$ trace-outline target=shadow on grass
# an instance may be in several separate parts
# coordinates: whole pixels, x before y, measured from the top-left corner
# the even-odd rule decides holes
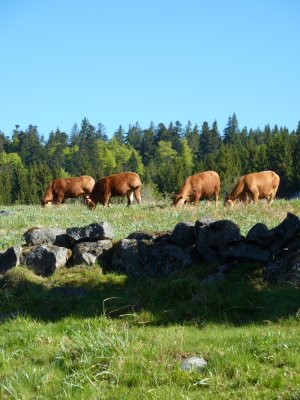
[[[73,272],[72,279],[62,278],[65,272],[60,272],[61,276],[46,278],[31,279],[28,271],[23,267],[3,276],[0,282],[0,322],[16,315],[29,315],[33,318],[45,321],[55,321],[68,316],[83,318],[104,315],[111,318],[126,318],[133,323],[142,324],[164,325],[174,323],[203,324],[207,322],[226,323],[236,325],[273,321],[297,315],[300,306],[299,297],[299,289],[286,286],[269,286],[263,283],[260,270],[248,265],[240,265],[226,275],[225,279],[206,284],[200,283],[204,276],[205,267],[198,265],[177,276],[153,279],[134,279],[114,274],[102,275],[99,268],[91,268],[88,279],[81,279],[83,269],[78,268]]]

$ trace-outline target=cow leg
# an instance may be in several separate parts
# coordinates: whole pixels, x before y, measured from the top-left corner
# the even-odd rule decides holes
[[[252,192],[253,202],[255,206],[258,202],[259,196],[259,192],[257,191],[253,191],[255,192]]]
[[[199,205],[200,199],[201,196],[199,195],[195,195],[194,200],[194,205]]]
[[[251,200],[249,195],[246,193],[244,194],[243,195],[243,200],[245,204],[245,205],[249,205]]]
[[[268,200],[268,205],[271,205],[272,204],[275,197],[275,190],[274,188],[268,197],[267,202]]]
[[[105,206],[103,207],[110,207],[109,203],[110,197],[111,196],[105,196],[103,205]]]
[[[207,196],[206,198],[205,196],[205,201],[207,204],[208,205],[212,204],[211,203],[211,200],[209,196]]]
[[[54,195],[53,202],[56,205],[62,205],[60,204],[64,203],[64,196],[62,195],[56,195],[55,197]]]
[[[141,202],[141,192],[140,188],[138,188],[134,190],[134,197],[137,203],[140,204]]]
[[[217,190],[215,190],[214,194],[215,206],[218,206],[219,198],[219,194]]]
[[[127,203],[127,207],[129,207],[132,203],[134,196],[133,192],[132,191],[128,191],[130,192],[127,192],[127,201],[128,199]]]

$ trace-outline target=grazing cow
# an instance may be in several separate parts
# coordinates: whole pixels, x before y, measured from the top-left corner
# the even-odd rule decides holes
[[[179,193],[175,195],[173,202],[174,207],[182,206],[186,201],[192,202],[196,205],[199,204],[200,199],[203,198],[209,200],[212,195],[215,201],[216,206],[218,204],[218,200],[220,188],[220,178],[217,172],[213,171],[205,171],[188,177],[179,192]]]
[[[64,178],[56,179],[50,182],[45,192],[44,197],[41,201],[41,205],[44,207],[51,204],[52,202],[56,204],[60,204],[64,203],[66,199],[71,198],[76,198],[82,195],[86,199],[92,191],[95,184],[95,180],[90,176],[82,176],[76,177]]]
[[[90,209],[95,209],[98,202],[99,203],[105,206],[109,206],[109,201],[111,197],[118,196],[122,197],[126,195],[128,200],[127,205],[128,207],[132,202],[134,197],[138,204],[141,202],[141,181],[139,175],[133,172],[127,172],[123,173],[115,174],[109,176],[103,177],[96,182],[93,190],[86,202]]]
[[[233,206],[237,200],[247,203],[253,200],[254,205],[255,203],[256,205],[259,199],[266,199],[270,205],[273,201],[277,192],[280,181],[279,176],[275,172],[271,171],[262,171],[264,172],[252,173],[248,174],[241,177],[232,191],[230,195],[225,198],[225,206]]]

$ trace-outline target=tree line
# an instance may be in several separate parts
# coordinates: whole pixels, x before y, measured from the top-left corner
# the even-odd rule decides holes
[[[47,141],[39,133],[36,126],[30,125],[24,132],[17,124],[10,137],[0,131],[0,204],[25,204],[38,203],[42,197],[48,183],[53,179],[70,176],[91,175],[96,180],[103,176],[126,171],[135,171],[140,175],[143,183],[153,185],[158,192],[172,195],[180,188],[187,176],[206,170],[214,170],[219,173],[221,180],[221,194],[229,193],[239,177],[247,173],[273,169],[281,178],[278,196],[286,197],[300,189],[300,122],[295,130],[290,132],[287,128],[267,125],[262,129],[240,129],[236,115],[234,112],[228,119],[225,129],[221,134],[215,120],[210,127],[208,122],[203,122],[201,126],[193,125],[189,122],[183,127],[179,121],[172,122],[167,126],[160,122],[156,127],[152,122],[147,129],[142,129],[138,123],[129,126],[127,132],[121,125],[109,139],[103,125],[93,126],[87,118],[83,119],[80,126],[74,125],[69,135],[59,129],[50,132]]]

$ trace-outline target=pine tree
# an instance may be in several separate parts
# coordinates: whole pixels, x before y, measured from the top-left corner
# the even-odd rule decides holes
[[[98,168],[97,149],[96,143],[97,141],[95,130],[95,127],[90,124],[87,118],[84,118],[81,124],[81,128],[79,132],[79,165],[80,175],[85,175],[83,174],[94,176]]]
[[[78,145],[79,145],[79,129],[77,123],[75,123],[72,128],[71,131],[70,140],[70,144],[72,147]]]
[[[153,123],[152,121],[149,128],[144,130],[143,133],[141,147],[141,154],[144,165],[148,165],[150,161],[154,156],[155,148],[155,127]]]
[[[125,135],[123,127],[120,124],[119,127],[117,131],[113,134],[113,139],[114,139],[120,143],[121,144],[125,143]]]
[[[242,171],[241,162],[237,152],[234,147],[227,145],[222,145],[219,152],[217,162],[218,167],[217,170],[219,172],[221,181],[221,189],[222,193],[226,194],[230,193],[233,187],[237,180],[241,175],[241,169]]]
[[[18,142],[17,151],[21,158],[24,165],[26,166],[30,165],[39,160],[44,159],[45,154],[41,139],[36,126],[29,125],[28,129],[24,132],[18,132]]]
[[[209,126],[207,122],[203,122],[200,134],[199,140],[200,144],[199,149],[198,159],[204,158],[212,151],[211,142],[211,132]]]
[[[273,130],[277,133],[274,133],[272,139],[269,144],[268,149],[270,169],[274,170],[280,177],[280,183],[278,192],[280,196],[288,195],[292,187],[293,175],[293,163],[292,142],[287,129],[284,128],[279,130]]]
[[[96,133],[96,138],[102,140],[106,142],[108,141],[108,135],[107,137],[105,126],[101,123],[99,123],[98,126]]]
[[[36,166],[36,164],[34,164],[29,167],[28,168],[28,174],[27,172],[28,180],[28,185],[26,193],[26,198],[25,203],[28,204],[38,204],[42,198],[43,196],[43,189],[45,188],[41,188],[38,183],[39,183],[39,179],[38,172]]]
[[[45,160],[49,166],[53,171],[57,170],[61,168],[65,168],[65,162],[64,151],[68,146],[68,137],[66,133],[62,132],[57,128],[56,132],[51,131],[47,142],[44,147],[45,148],[46,158]]]
[[[36,176],[37,178],[36,182],[37,186],[37,190],[38,198],[42,199],[46,188],[51,181],[56,178],[51,173],[51,171],[47,164],[45,164],[40,162],[32,165],[32,169],[31,172],[32,176]]]
[[[217,121],[215,120],[212,125],[211,132],[211,152],[218,152],[220,148],[222,143],[222,139],[219,132]]]
[[[12,202],[11,192],[12,190],[12,176],[11,178],[12,172],[12,168],[8,163],[4,164],[0,163],[0,204],[7,205],[11,204]]]
[[[171,140],[172,146],[175,151],[179,152],[181,148],[182,129],[182,127],[181,123],[177,120],[175,123],[175,127],[171,122],[169,128],[170,129],[168,129],[171,136]]]
[[[127,162],[126,170],[138,173],[141,177],[144,175],[144,168],[141,157],[137,151],[136,151],[133,147],[129,158]]]
[[[24,204],[26,203],[29,186],[27,176],[27,171],[24,167],[23,165],[16,165],[13,167],[12,184],[12,202],[16,204]]]
[[[294,136],[293,157],[293,177],[294,175],[293,183],[293,187],[298,188],[300,188],[300,138],[300,120],[298,123],[297,129],[295,132]]]
[[[127,133],[125,136],[125,143],[131,146],[139,152],[141,151],[142,143],[142,131],[137,121],[136,124],[133,126],[130,125]]]
[[[224,130],[223,143],[225,144],[229,144],[234,145],[239,144],[240,139],[239,136],[239,132],[238,121],[235,113],[234,112],[232,116],[228,118],[227,126]]]
[[[3,152],[8,152],[9,150],[10,142],[9,138],[7,138],[0,130],[0,155]]]
[[[189,122],[185,130],[185,135],[184,135],[188,142],[188,144],[191,149],[193,155],[194,163],[197,159],[197,157],[200,153],[200,136],[199,131],[197,123],[192,130],[191,128],[191,124]]]
[[[168,141],[171,143],[172,143],[172,139],[171,135],[169,131],[163,123],[159,123],[156,129],[155,136],[155,144],[157,144],[161,141]]]

